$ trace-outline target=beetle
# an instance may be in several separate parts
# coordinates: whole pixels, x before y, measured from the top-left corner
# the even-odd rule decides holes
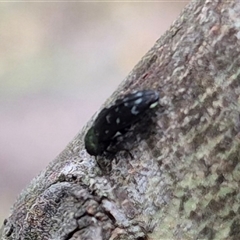
[[[113,144],[115,139],[124,132],[126,132],[129,127],[141,119],[141,118],[146,112],[148,110],[157,106],[159,98],[159,92],[152,90],[141,90],[129,94],[120,99],[117,99],[113,105],[107,108],[104,108],[98,115],[91,128],[87,132],[84,139],[86,149],[89,154],[95,156],[101,155],[105,152],[112,152],[108,149],[111,144]]]

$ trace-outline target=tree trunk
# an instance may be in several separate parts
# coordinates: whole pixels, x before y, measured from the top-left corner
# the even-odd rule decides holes
[[[220,1],[194,0],[185,9],[179,18],[170,29],[141,60],[105,105],[111,104],[119,96],[140,89],[154,89],[160,93],[160,103],[163,108],[157,108],[154,124],[148,126],[153,130],[150,136],[143,138],[141,134],[137,134],[132,152],[133,158],[123,152],[119,152],[111,163],[111,171],[107,172],[100,168],[94,157],[88,155],[84,147],[83,139],[87,129],[91,126],[92,122],[78,134],[66,148],[21,194],[12,209],[9,218],[5,220],[0,235],[4,239],[62,239],[97,240],[142,239],[240,239],[240,117],[240,5],[238,1]],[[101,157],[97,157],[98,161],[104,161]]]

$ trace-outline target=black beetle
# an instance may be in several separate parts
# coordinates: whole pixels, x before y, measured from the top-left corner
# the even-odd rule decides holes
[[[159,97],[159,92],[152,90],[143,90],[134,92],[127,95],[120,99],[117,99],[113,105],[108,108],[105,108],[100,112],[92,126],[88,131],[84,139],[85,143],[85,147],[88,153],[95,156],[102,155],[105,151],[107,152],[108,147],[113,143],[117,136],[123,132],[133,124],[137,122],[144,114],[147,110],[155,107],[158,103]]]

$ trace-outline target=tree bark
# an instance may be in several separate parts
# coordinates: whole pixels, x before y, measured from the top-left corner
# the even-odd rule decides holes
[[[161,105],[165,109],[158,108],[153,132],[146,139],[141,139],[141,135],[135,137],[137,143],[131,151],[133,158],[123,152],[117,153],[117,160],[111,162],[112,170],[106,173],[99,168],[95,158],[87,154],[83,142],[84,136],[92,121],[79,133],[60,155],[22,192],[12,209],[9,218],[5,220],[0,235],[2,239],[45,239],[117,240],[144,239],[240,239],[240,101],[240,5],[238,1],[220,1],[194,0],[185,9],[179,18],[137,65],[105,105],[111,104],[120,95],[141,89],[153,89],[159,91]]]

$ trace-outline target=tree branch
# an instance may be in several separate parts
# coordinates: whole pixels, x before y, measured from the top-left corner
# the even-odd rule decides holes
[[[2,239],[85,239],[89,240],[122,239],[236,239],[240,239],[240,211],[239,202],[240,190],[239,186],[240,176],[240,118],[240,67],[240,9],[238,1],[201,1],[191,2],[168,32],[157,41],[155,45],[137,65],[105,105],[110,104],[120,95],[139,89],[153,89],[159,91],[164,112],[159,108],[156,114],[157,121],[153,132],[146,139],[136,136],[136,146],[132,149],[133,159],[121,152],[117,154],[118,161],[111,161],[112,169],[108,174],[99,169],[94,157],[87,154],[84,148],[83,139],[87,129],[91,126],[92,122],[78,134],[66,148],[21,194],[12,209],[10,215],[2,227]]]

